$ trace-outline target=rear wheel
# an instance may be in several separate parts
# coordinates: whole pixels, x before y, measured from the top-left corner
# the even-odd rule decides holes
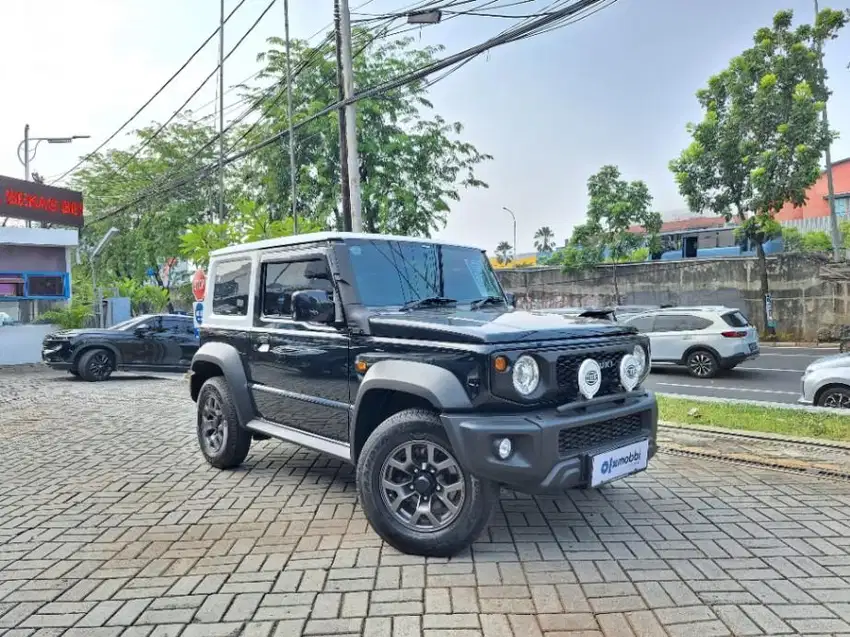
[[[93,349],[83,353],[77,365],[77,370],[81,378],[90,382],[99,382],[108,380],[114,370],[114,364],[111,353],[107,350],[103,349]]]
[[[197,401],[197,436],[202,453],[209,464],[220,469],[229,469],[239,466],[247,456],[251,442],[251,433],[239,425],[235,406],[228,386],[223,377],[217,376],[207,380],[200,389]]]
[[[817,405],[823,407],[842,409],[850,409],[850,388],[846,387],[837,387],[830,387],[822,391],[817,401]]]
[[[717,374],[719,367],[718,361],[714,355],[707,350],[695,350],[689,354],[686,360],[686,365],[689,372],[693,377],[702,378],[713,378]]]
[[[384,540],[401,552],[427,556],[449,557],[468,547],[480,534],[487,524],[498,497],[498,486],[469,474],[461,466],[437,416],[427,410],[409,409],[398,413],[385,420],[369,437],[359,457],[357,468],[357,483],[361,504],[371,525]]]

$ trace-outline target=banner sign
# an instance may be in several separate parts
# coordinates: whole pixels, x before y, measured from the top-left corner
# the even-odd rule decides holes
[[[82,193],[63,188],[59,188],[35,182],[0,176],[0,217],[5,217],[80,228],[83,226],[83,198]]]

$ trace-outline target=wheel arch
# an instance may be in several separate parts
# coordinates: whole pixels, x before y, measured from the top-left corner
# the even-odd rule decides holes
[[[236,410],[240,425],[244,426],[252,419],[254,411],[246,375],[240,354],[232,345],[221,343],[206,343],[200,347],[193,358],[190,368],[190,397],[196,402],[202,386],[209,378],[220,376],[224,378],[231,393]]]
[[[699,351],[705,351],[711,354],[719,366],[722,359],[722,357],[716,349],[709,345],[701,344],[695,344],[686,349],[680,361],[681,364],[686,364],[689,356],[693,353]]]
[[[416,361],[388,360],[376,363],[365,374],[358,391],[352,414],[349,434],[352,461],[356,463],[363,446],[371,433],[385,420],[394,414],[409,408],[427,409],[438,415],[442,412],[469,409],[472,404],[460,381],[447,369]],[[453,432],[447,430],[451,443],[455,443]]]

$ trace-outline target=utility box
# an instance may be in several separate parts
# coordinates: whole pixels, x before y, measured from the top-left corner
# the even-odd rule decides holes
[[[130,299],[125,297],[111,297],[103,300],[102,307],[102,327],[107,328],[132,318],[131,305]]]

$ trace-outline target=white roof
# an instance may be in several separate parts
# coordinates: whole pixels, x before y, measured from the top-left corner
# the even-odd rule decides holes
[[[307,243],[322,242],[350,239],[413,242],[427,243],[477,249],[481,249],[473,246],[420,237],[401,236],[378,234],[343,232],[317,232],[270,239],[231,246],[210,252],[210,257],[216,257],[256,250],[261,250]]]
[[[0,245],[42,246],[57,247],[77,247],[79,240],[79,234],[77,229],[44,228],[10,227],[0,227]]]

